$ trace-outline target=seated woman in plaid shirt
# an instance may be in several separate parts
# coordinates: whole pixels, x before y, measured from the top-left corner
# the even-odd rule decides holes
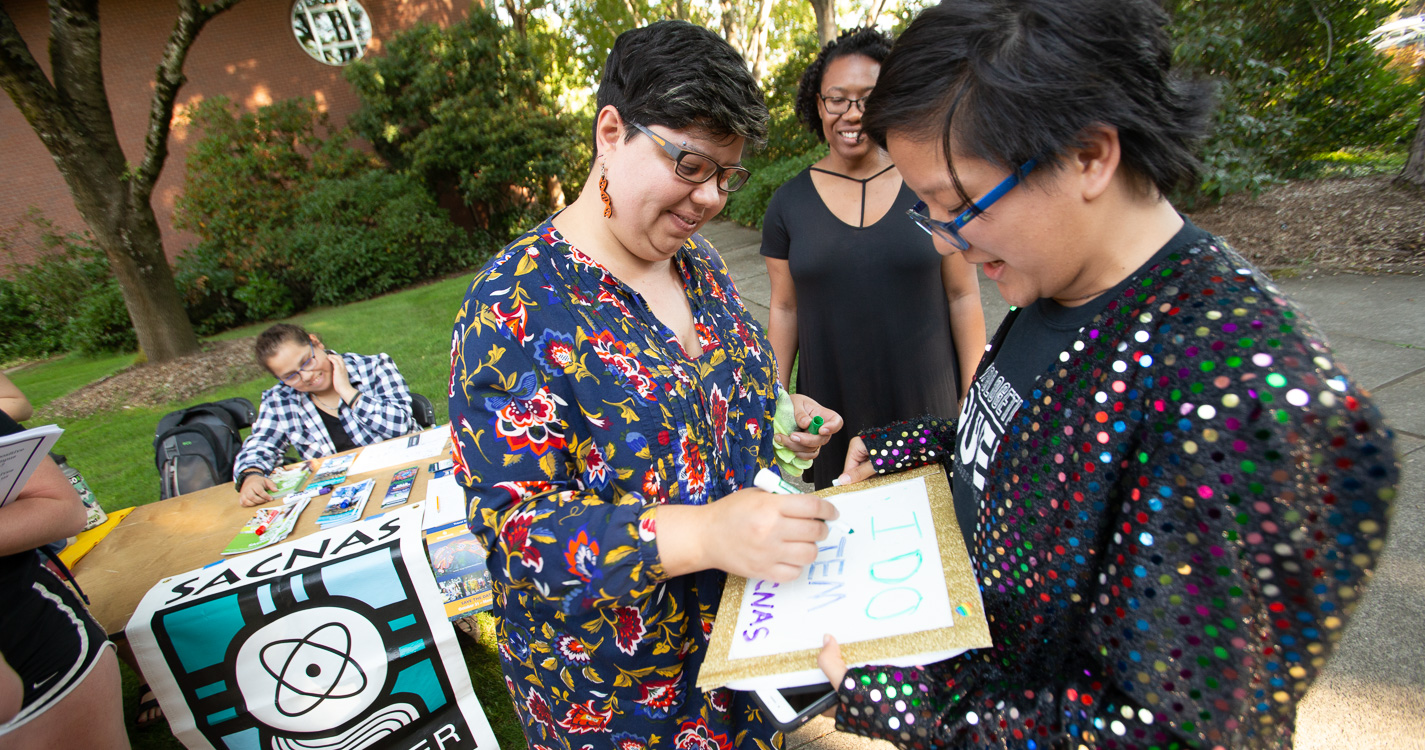
[[[415,427],[408,385],[388,355],[337,354],[325,348],[320,340],[294,324],[276,324],[259,335],[255,348],[258,361],[281,382],[264,392],[257,420],[235,461],[234,474],[243,506],[264,504],[277,486],[266,476],[281,463],[286,447],[292,445],[302,459],[322,457],[405,434]]]

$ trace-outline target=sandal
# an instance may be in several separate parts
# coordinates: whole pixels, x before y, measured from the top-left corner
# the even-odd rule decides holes
[[[479,624],[474,614],[457,619],[452,622],[458,633],[468,638],[473,642],[478,642],[479,634]]]
[[[142,729],[157,723],[165,718],[164,714],[156,699],[155,695],[146,682],[139,687],[140,699],[134,720],[137,728]]]

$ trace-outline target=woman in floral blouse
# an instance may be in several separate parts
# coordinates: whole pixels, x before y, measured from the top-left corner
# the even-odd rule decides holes
[[[931,417],[869,431],[851,441],[843,482],[941,460],[950,468],[956,510],[978,579],[994,646],[918,668],[847,667],[830,641],[820,661],[841,695],[837,726],[913,748],[1290,748],[1297,705],[1332,652],[1384,543],[1397,474],[1390,430],[1300,310],[1224,241],[1192,225],[1165,198],[1175,186],[1194,186],[1194,143],[1209,109],[1205,90],[1171,75],[1172,48],[1158,0],[955,0],[927,10],[908,26],[885,61],[863,123],[869,137],[887,146],[906,182],[923,201],[913,216],[943,249],[980,265],[1012,307],[982,360],[956,424]]]
[[[598,93],[594,163],[582,194],[571,206],[517,239],[475,277],[454,324],[449,402],[458,478],[468,490],[470,527],[489,549],[503,671],[531,748],[780,748],[781,739],[746,695],[722,689],[703,694],[695,685],[727,572],[787,581],[813,560],[834,507],[812,495],[771,495],[749,487],[757,470],[773,463],[776,368],[762,329],[749,317],[718,253],[697,232],[749,176],[740,165],[745,144],[763,139],[768,112],[739,55],[713,33],[685,22],[662,22],[620,35],[610,54]],[[799,426],[823,416],[822,435],[775,436],[803,458],[811,458],[842,420],[808,399],[793,397]]]

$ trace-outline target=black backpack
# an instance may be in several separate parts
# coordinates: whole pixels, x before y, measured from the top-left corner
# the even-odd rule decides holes
[[[255,418],[254,408],[247,398],[236,397],[217,402],[200,404],[165,415],[158,423],[154,440],[155,460],[160,476],[160,499],[165,499],[232,481],[233,464],[242,442],[240,431],[250,426]]]

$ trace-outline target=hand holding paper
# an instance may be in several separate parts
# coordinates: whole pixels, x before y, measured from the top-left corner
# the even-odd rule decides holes
[[[843,486],[866,480],[875,475],[875,470],[870,460],[869,452],[861,438],[857,436],[852,439],[849,444],[843,472],[837,479],[832,481],[833,486]]]

